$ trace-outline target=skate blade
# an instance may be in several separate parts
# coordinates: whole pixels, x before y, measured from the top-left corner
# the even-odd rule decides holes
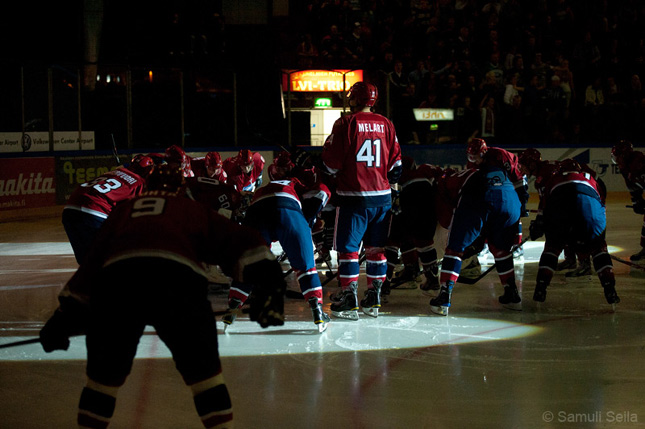
[[[316,323],[316,327],[317,327],[319,333],[322,333],[326,331],[328,327],[329,323],[330,322],[323,322],[319,323]]]
[[[223,330],[224,333],[227,333],[227,330],[230,325],[231,324],[224,323]]]
[[[381,307],[362,307],[362,309],[363,313],[371,317],[377,318],[378,316],[379,308]]]
[[[444,306],[434,306],[430,305],[430,311],[435,314],[443,316],[447,316],[449,312],[450,307]]]
[[[506,309],[517,311],[522,311],[522,306],[521,302],[517,303],[514,303],[502,304],[502,307]]]
[[[352,320],[359,320],[359,315],[357,310],[348,310],[346,311],[332,311],[332,315],[336,317],[341,318]]]

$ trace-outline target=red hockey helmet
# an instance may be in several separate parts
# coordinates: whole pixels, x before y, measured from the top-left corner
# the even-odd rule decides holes
[[[519,154],[518,159],[519,163],[531,172],[533,172],[534,167],[537,163],[541,162],[541,153],[536,149],[532,148],[528,148]]]
[[[290,169],[294,167],[295,166],[292,160],[291,159],[291,154],[287,151],[281,151],[276,157],[273,162],[277,167],[282,168]]]
[[[563,160],[558,164],[557,171],[559,173],[582,172],[582,168],[580,164],[575,160],[571,158],[566,158],[568,159]]]
[[[153,191],[164,191],[176,193],[180,191],[185,186],[185,180],[183,170],[179,167],[169,164],[163,164],[156,167],[149,176],[147,180],[147,189]]]
[[[416,164],[414,159],[412,157],[408,156],[402,156],[401,158],[402,166],[403,170],[412,170],[416,168]]]
[[[253,154],[250,150],[246,149],[241,149],[236,158],[236,162],[243,172],[250,173],[253,167]]]
[[[486,142],[480,138],[474,138],[468,143],[467,152],[468,161],[473,162],[473,163],[482,158],[488,149]]]
[[[633,151],[633,145],[630,141],[626,140],[621,140],[616,144],[614,145],[611,151],[611,159],[614,164],[618,164],[620,158],[629,153]]]
[[[223,164],[223,161],[221,156],[218,152],[212,151],[213,152],[208,152],[205,156],[205,164],[206,168],[209,168],[215,170],[222,168]]]
[[[151,173],[154,168],[155,164],[154,160],[150,157],[142,154],[137,154],[132,158],[130,163],[127,169],[144,178],[145,178]]]
[[[373,107],[378,99],[378,91],[376,86],[372,84],[360,81],[354,84],[350,89],[348,93],[348,100],[354,100],[357,106],[363,107]]]
[[[172,162],[180,164],[183,166],[187,160],[187,156],[184,150],[180,147],[176,145],[172,145],[166,149],[165,154],[168,162]]]

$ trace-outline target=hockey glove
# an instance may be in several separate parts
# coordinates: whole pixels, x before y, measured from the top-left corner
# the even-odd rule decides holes
[[[544,219],[542,215],[538,215],[535,220],[532,221],[529,228],[531,241],[535,241],[544,235],[545,231],[545,224]]]
[[[645,214],[645,200],[641,199],[639,200],[633,201],[632,207],[634,212],[637,214],[641,214],[641,215]]]
[[[250,305],[249,315],[251,320],[257,322],[264,328],[271,326],[280,326],[284,324],[284,296],[286,289],[286,284],[280,264],[276,261],[266,259],[245,267],[244,272],[244,282],[254,285],[253,294],[254,298]]]
[[[49,353],[55,350],[67,350],[70,344],[69,337],[85,333],[88,317],[88,309],[82,304],[72,298],[66,297],[59,298],[60,306],[49,319],[41,330],[39,335],[41,344],[45,352]]]

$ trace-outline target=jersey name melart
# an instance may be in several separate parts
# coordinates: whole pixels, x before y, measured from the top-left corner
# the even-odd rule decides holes
[[[374,123],[368,123],[358,122],[358,131],[361,132],[372,132],[383,133],[384,131],[385,126],[384,124]]]

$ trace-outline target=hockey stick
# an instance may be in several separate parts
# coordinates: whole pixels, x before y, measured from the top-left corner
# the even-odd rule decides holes
[[[117,164],[121,165],[121,163],[120,159],[118,155],[115,139],[113,134],[111,134],[112,146],[112,152],[114,157],[115,157]]]
[[[461,276],[457,279],[457,283],[472,285],[476,283],[491,272],[492,270],[496,268],[496,263],[492,265],[477,277],[473,278],[462,278]],[[518,244],[512,247],[510,253],[512,255],[514,251],[524,245],[531,237],[525,237],[520,244]]]
[[[629,266],[643,270],[645,270],[645,266],[628,261],[615,256],[611,254],[610,255],[611,259]]]
[[[40,343],[40,339],[41,338],[37,337],[32,339],[17,341],[0,345],[0,349],[13,347],[18,346],[31,344]]]

